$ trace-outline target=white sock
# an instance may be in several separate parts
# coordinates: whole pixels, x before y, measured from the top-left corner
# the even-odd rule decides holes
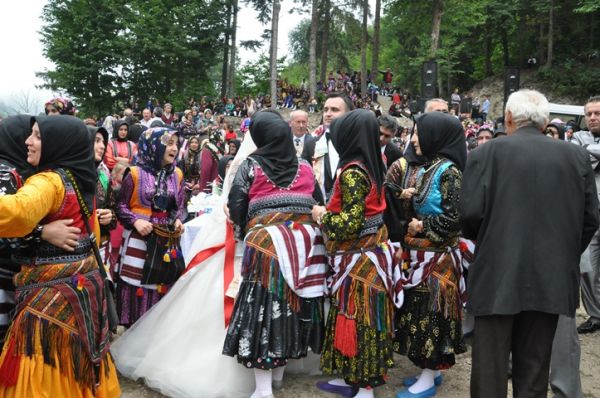
[[[434,379],[436,375],[436,371],[429,369],[423,369],[422,373],[418,376],[416,383],[409,387],[409,392],[414,393],[419,393],[428,389],[434,386]]]
[[[272,394],[272,374],[270,370],[264,370],[255,368],[254,371],[255,378],[256,388],[254,392],[250,398],[262,398],[268,396]]]
[[[374,389],[372,389],[360,388],[358,392],[354,397],[355,398],[373,398],[374,396]]]
[[[274,368],[272,371],[272,376],[273,380],[281,381],[283,379],[285,368],[285,366],[281,366],[281,367]]]
[[[343,386],[350,386],[343,380],[345,379],[337,378],[339,379],[334,379],[327,382],[332,385]]]

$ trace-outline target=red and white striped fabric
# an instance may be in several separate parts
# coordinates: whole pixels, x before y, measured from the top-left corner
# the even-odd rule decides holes
[[[321,230],[311,225],[295,223],[291,228],[286,225],[275,225],[264,227],[271,237],[278,258],[280,270],[290,288],[299,296],[305,298],[311,298],[323,296],[327,292],[326,277],[327,257]]]
[[[120,261],[118,267],[117,272],[123,281],[131,285],[155,290],[158,285],[145,285],[141,284],[141,280],[143,273],[143,269],[146,257],[147,246],[145,241],[138,233],[124,228],[123,233],[123,241],[121,247]]]
[[[469,266],[473,262],[474,258],[475,247],[476,245],[474,241],[460,237],[459,242],[459,248],[461,252],[461,259],[462,267],[466,270],[468,270]]]
[[[403,290],[412,288],[417,286],[429,277],[435,265],[439,262],[445,259],[445,256],[450,256],[456,270],[460,273],[459,288],[460,295],[463,296],[466,294],[466,285],[462,274],[461,255],[458,248],[450,249],[449,247],[447,252],[439,252],[410,249],[410,262],[408,271],[402,273],[402,290],[398,292],[400,295],[400,307],[404,301]]]
[[[334,273],[328,282],[331,294],[336,292],[344,280],[352,270],[362,255],[365,254],[375,266],[379,276],[381,277],[388,292],[393,300],[395,305],[400,308],[400,301],[402,293],[401,274],[400,266],[394,264],[394,248],[389,240],[387,243],[376,248],[357,253],[349,254],[339,254],[331,257],[331,265]]]

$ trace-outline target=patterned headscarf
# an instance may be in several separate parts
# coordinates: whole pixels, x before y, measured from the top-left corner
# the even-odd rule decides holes
[[[64,115],[75,115],[76,109],[73,103],[68,98],[57,97],[50,100],[45,103],[45,112],[47,116],[49,114],[48,110],[48,106],[51,106],[58,111],[59,114]]]
[[[173,136],[177,135],[176,131],[160,127],[158,128],[151,128],[143,132],[138,143],[138,151],[136,158],[135,165],[156,176],[155,191],[153,199],[153,208],[160,211],[166,211],[168,206],[168,201],[169,197],[167,179],[173,173],[176,167],[174,162],[164,167],[162,165],[163,158],[169,141]]]

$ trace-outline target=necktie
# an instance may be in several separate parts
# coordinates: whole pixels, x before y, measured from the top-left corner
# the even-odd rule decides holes
[[[294,141],[295,141],[295,145],[298,146],[300,145],[300,138],[295,138]]]

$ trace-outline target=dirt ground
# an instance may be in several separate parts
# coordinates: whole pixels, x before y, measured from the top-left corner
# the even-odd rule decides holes
[[[584,398],[600,398],[600,344],[600,332],[589,335],[581,335],[581,364],[580,371],[584,394]],[[444,382],[438,390],[437,398],[458,398],[469,397],[469,384],[471,365],[471,355],[469,351],[457,358],[457,364],[448,371],[444,372]],[[314,397],[333,398],[337,395],[321,392],[314,386],[317,381],[330,379],[326,376],[286,375],[284,381],[284,389],[274,392],[275,398],[310,398]],[[375,390],[376,398],[394,398],[396,393],[400,390],[403,378],[412,375],[419,373],[419,369],[414,367],[410,361],[404,357],[396,355],[396,366],[390,370],[388,384]],[[124,398],[158,398],[164,396],[144,386],[142,382],[135,382],[122,377],[120,379]],[[318,113],[309,115],[309,131],[317,127],[322,116]],[[584,311],[580,309],[577,316],[578,325],[586,319]],[[389,99],[380,100],[383,109],[388,109],[390,105]],[[287,118],[290,110],[281,110],[283,116]],[[400,124],[409,125],[408,119],[399,120]],[[512,395],[510,383],[509,384],[509,395]]]
[[[580,371],[584,394],[584,398],[600,398],[600,344],[600,332],[589,335],[581,335],[581,364]],[[441,398],[458,398],[469,397],[469,384],[471,364],[470,350],[457,358],[457,364],[452,368],[444,373],[444,381],[436,397]],[[291,375],[285,375],[284,382],[284,389],[274,392],[275,398],[310,398],[314,397],[333,398],[337,395],[321,392],[314,386],[317,381],[329,379],[325,376]],[[405,357],[396,356],[396,366],[390,371],[388,384],[375,390],[376,398],[394,398],[396,393],[401,389],[402,378],[420,372]],[[120,379],[124,398],[158,398],[164,396],[146,387],[140,382],[135,382],[122,377]],[[585,313],[580,309],[578,313],[578,324],[585,320]],[[511,394],[510,383],[509,384],[509,394]]]

